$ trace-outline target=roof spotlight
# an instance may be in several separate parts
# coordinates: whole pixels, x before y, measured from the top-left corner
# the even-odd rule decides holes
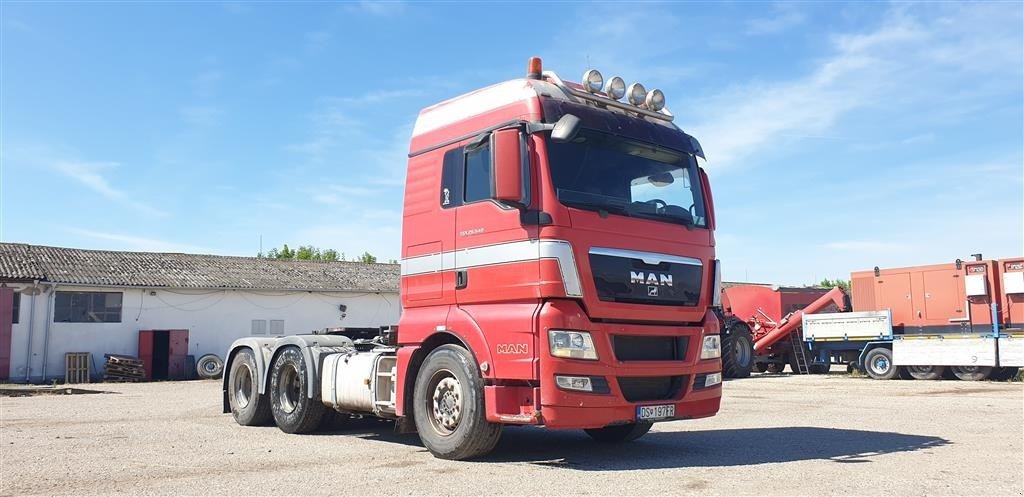
[[[624,80],[618,76],[614,76],[608,80],[604,87],[604,91],[608,97],[614,100],[620,100],[625,94],[626,86]]]
[[[645,103],[647,92],[643,85],[639,83],[633,83],[627,88],[626,92],[629,103],[635,106],[639,106]]]
[[[582,80],[583,87],[590,93],[596,93],[601,91],[604,83],[603,77],[599,71],[593,69],[585,71]]]
[[[653,89],[646,95],[645,104],[648,109],[656,112],[659,111],[665,107],[665,97],[662,91],[658,89]]]

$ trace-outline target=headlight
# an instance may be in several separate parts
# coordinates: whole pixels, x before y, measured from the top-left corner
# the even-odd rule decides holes
[[[576,331],[549,330],[549,342],[551,355],[555,357],[596,360],[598,356],[592,340],[591,336],[588,332]]]
[[[703,338],[703,341],[700,356],[701,359],[713,359],[721,357],[720,335],[708,335]]]

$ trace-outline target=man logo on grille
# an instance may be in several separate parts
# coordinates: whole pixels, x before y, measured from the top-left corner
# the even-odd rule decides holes
[[[648,286],[648,296],[652,296],[654,297],[658,296],[658,287],[656,286]]]

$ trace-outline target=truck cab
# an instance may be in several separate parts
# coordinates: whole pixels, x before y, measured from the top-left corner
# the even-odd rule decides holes
[[[543,425],[558,429],[583,429],[600,442],[623,442],[643,436],[655,421],[708,417],[718,412],[721,394],[721,346],[715,309],[720,292],[720,265],[714,257],[714,209],[708,178],[696,160],[704,156],[698,141],[675,126],[661,91],[651,90],[588,70],[581,83],[565,82],[532,58],[525,78],[503,82],[421,110],[411,136],[402,223],[401,296],[403,313],[397,326],[387,326],[374,338],[345,333],[237,340],[229,349],[225,366],[224,407],[242,426],[273,422],[289,434],[311,431],[338,413],[395,418],[401,431],[415,431],[434,456],[464,460],[486,454],[496,445],[505,424]]]
[[[632,85],[627,95],[619,77],[601,85],[602,77],[589,70],[582,84],[564,81],[553,73],[530,69],[531,75],[466,94],[424,109],[418,117],[411,140],[403,217],[402,292],[403,313],[399,325],[399,384],[411,384],[403,378],[416,374],[425,356],[439,343],[456,343],[471,351],[484,382],[487,420],[502,423],[543,424],[549,427],[595,429],[644,421],[642,405],[658,405],[665,418],[696,418],[714,415],[719,408],[721,364],[717,354],[701,353],[718,340],[718,320],[709,310],[719,292],[719,266],[714,257],[714,208],[708,178],[696,161],[704,156],[698,141],[675,126],[659,92]],[[410,388],[399,399],[397,414],[407,414],[414,394]]]

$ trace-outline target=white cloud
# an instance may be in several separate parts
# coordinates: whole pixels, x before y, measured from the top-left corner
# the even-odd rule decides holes
[[[140,211],[146,214],[162,217],[169,215],[163,211],[133,199],[123,191],[111,185],[105,174],[120,166],[116,162],[59,162],[55,167],[60,172],[110,200],[115,201],[123,205]]]
[[[756,35],[777,34],[802,24],[806,20],[806,15],[797,9],[797,4],[785,3],[780,3],[775,6],[775,15],[768,17],[751,19],[746,22],[747,27],[746,34],[751,35]]]
[[[893,8],[877,28],[863,33],[841,34],[833,37],[833,52],[804,77],[782,82],[755,82],[727,89],[688,106],[705,112],[680,125],[702,140],[712,171],[734,166],[744,159],[766,150],[779,150],[795,139],[821,136],[851,111],[870,108],[888,109],[913,107],[921,119],[934,118],[929,113],[956,114],[956,110],[975,111],[978,99],[993,94],[1019,92],[1022,54],[1019,32],[1020,11],[969,7],[944,9],[938,14],[917,17],[905,9]]]
[[[85,237],[110,242],[116,242],[115,250],[158,252],[196,253],[213,254],[219,253],[208,248],[156,239],[116,233],[110,233],[77,228],[65,228],[66,232]]]

